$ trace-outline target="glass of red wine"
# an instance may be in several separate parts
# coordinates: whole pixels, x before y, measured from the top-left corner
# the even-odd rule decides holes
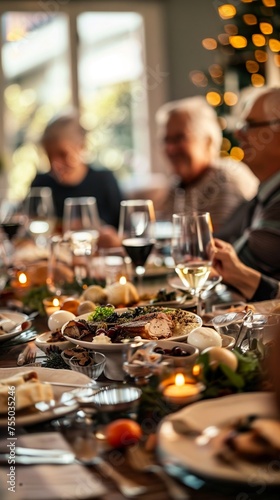
[[[2,233],[3,244],[5,248],[7,256],[8,261],[11,260],[14,252],[14,248],[15,240],[23,235],[24,231],[24,222],[25,218],[22,212],[22,206],[19,202],[5,198],[2,198],[0,206],[0,226]]]
[[[121,202],[119,228],[119,235],[122,245],[132,262],[137,276],[138,276],[138,285],[141,286],[142,278],[145,272],[145,264],[154,246],[155,242],[154,232],[155,230],[155,213],[153,203],[151,200],[127,200]]]

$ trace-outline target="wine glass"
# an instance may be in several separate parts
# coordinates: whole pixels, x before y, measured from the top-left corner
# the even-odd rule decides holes
[[[127,200],[121,202],[120,211],[119,234],[122,245],[131,259],[138,277],[138,283],[140,287],[145,270],[145,264],[152,250],[155,243],[154,235],[155,217],[153,202],[150,200]]]
[[[9,199],[5,197],[1,197],[0,204],[0,227],[2,231],[2,235],[3,245],[5,249],[8,261],[12,261],[14,253],[15,248],[14,248],[16,239],[24,235],[24,228],[25,218],[22,212],[22,207],[21,203],[15,200]]]
[[[201,315],[201,294],[204,285],[210,273],[212,263],[214,246],[212,235],[212,224],[209,212],[201,214],[173,214],[172,256],[175,264],[175,270],[184,285],[193,296],[197,298],[197,313]]]
[[[5,249],[2,243],[0,243],[0,292],[3,290],[8,280],[8,271],[6,255]]]
[[[83,281],[88,275],[90,272],[91,259],[97,248],[98,238],[99,240],[100,221],[97,207],[96,198],[92,197],[82,197],[72,198],[68,197],[64,202],[63,223],[63,229],[64,239],[68,239],[71,243],[73,255],[73,264],[77,281],[82,285]]]
[[[52,233],[55,226],[55,220],[53,200],[51,189],[48,187],[32,187],[30,190],[25,200],[23,208],[24,213],[26,216],[26,222],[28,231],[30,232],[37,246],[42,248],[46,247],[48,240]]]

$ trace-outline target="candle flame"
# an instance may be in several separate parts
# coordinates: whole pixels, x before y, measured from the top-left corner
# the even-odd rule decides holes
[[[176,373],[175,380],[175,385],[178,387],[180,387],[184,385],[185,383],[185,379],[183,374],[182,373],[178,373],[177,375]]]
[[[194,376],[198,376],[200,374],[201,368],[200,370],[200,365],[195,365],[194,364],[193,369],[192,371]]]
[[[18,277],[18,280],[20,284],[26,284],[27,282],[27,277],[25,273],[23,272],[21,272]]]
[[[53,301],[53,305],[54,307],[58,307],[60,304],[58,298],[54,298]]]
[[[127,283],[126,277],[125,276],[121,276],[119,280],[119,283],[123,285]]]

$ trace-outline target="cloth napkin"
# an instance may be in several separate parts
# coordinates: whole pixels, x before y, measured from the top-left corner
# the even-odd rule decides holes
[[[68,500],[89,499],[101,496],[107,492],[106,488],[96,476],[81,465],[77,464],[71,464],[69,465],[38,465],[26,466],[16,465],[15,474],[15,493],[8,491],[7,474],[9,470],[6,466],[0,471],[1,499],[6,500]],[[17,446],[37,448],[52,449],[71,450],[65,439],[57,433],[38,433],[19,436],[17,440]],[[3,440],[1,440],[1,451],[3,451]]]

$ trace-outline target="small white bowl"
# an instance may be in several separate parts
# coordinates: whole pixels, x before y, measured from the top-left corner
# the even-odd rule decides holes
[[[70,348],[74,346],[74,344],[67,340],[61,341],[52,341],[50,340],[52,332],[53,331],[48,331],[36,337],[35,342],[36,346],[46,353],[53,350],[62,351],[66,349]]]
[[[191,345],[184,342],[179,342],[168,340],[159,340],[156,347],[160,347],[164,350],[171,350],[175,348],[179,348],[187,353],[187,355],[183,356],[168,354],[162,354],[162,359],[168,361],[172,361],[175,367],[181,367],[188,366],[190,367],[194,365],[199,355],[199,351],[196,347]]]

